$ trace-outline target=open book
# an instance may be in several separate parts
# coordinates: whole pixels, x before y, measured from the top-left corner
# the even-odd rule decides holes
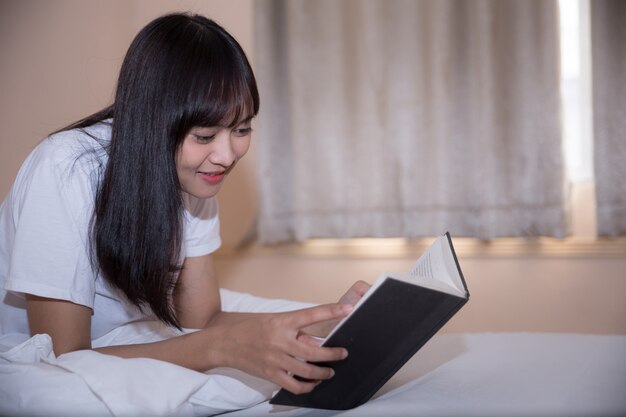
[[[295,406],[338,410],[353,408],[367,401],[450,319],[469,299],[469,293],[455,254],[450,235],[447,233],[435,240],[421,256],[407,275],[382,274],[357,304],[351,313],[339,323],[323,342],[323,346],[344,347],[350,352],[348,358],[342,361],[320,364],[334,368],[334,377],[319,384],[312,392],[296,395],[282,389],[271,399],[270,403]]]

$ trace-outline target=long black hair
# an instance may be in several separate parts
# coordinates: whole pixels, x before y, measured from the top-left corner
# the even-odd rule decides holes
[[[159,319],[168,324],[179,327],[172,300],[176,276],[181,267],[179,258],[182,242],[183,201],[176,169],[176,154],[186,134],[193,126],[234,126],[243,119],[256,115],[259,107],[259,96],[253,72],[243,50],[235,39],[215,22],[200,15],[176,13],[157,18],[142,29],[131,44],[121,67],[114,104],[63,129],[84,128],[112,117],[112,134],[108,150],[108,162],[97,190],[91,229],[91,250],[93,262],[108,282],[123,291],[129,301],[141,308],[148,305]]]

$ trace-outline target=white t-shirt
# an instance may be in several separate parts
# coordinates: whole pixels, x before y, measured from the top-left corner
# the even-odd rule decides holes
[[[29,334],[24,293],[65,300],[92,308],[92,340],[124,324],[150,317],[149,307],[144,313],[127,301],[123,293],[109,285],[101,276],[95,274],[90,262],[88,232],[94,205],[96,185],[99,178],[97,166],[106,164],[107,157],[101,144],[110,141],[110,124],[103,122],[86,129],[90,135],[78,130],[59,133],[46,139],[36,147],[23,164],[9,194],[0,207],[0,335],[15,333]],[[200,199],[184,194],[184,235],[181,258],[206,255],[220,247],[218,210],[216,198]]]

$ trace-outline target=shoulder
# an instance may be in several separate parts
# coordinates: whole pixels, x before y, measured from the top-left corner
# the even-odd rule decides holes
[[[57,179],[66,181],[72,178],[83,177],[92,182],[98,178],[107,161],[107,148],[110,141],[110,125],[99,124],[82,129],[75,129],[56,133],[44,139],[29,155],[22,166],[18,175],[18,179],[26,180],[35,175],[51,175]]]
[[[108,143],[109,134],[103,126],[94,126],[94,128],[70,130],[51,135],[38,144],[25,160],[18,172],[9,195],[16,201],[23,202],[27,195],[35,194],[48,195],[69,190],[91,192],[95,186],[102,168],[106,162],[106,150],[98,141],[102,140]]]
[[[38,159],[45,160],[50,160],[56,163],[62,163],[67,161],[76,160],[84,156],[97,156],[104,152],[110,141],[111,133],[110,123],[103,122],[86,128],[69,130],[56,133],[44,139],[33,151],[32,156]]]

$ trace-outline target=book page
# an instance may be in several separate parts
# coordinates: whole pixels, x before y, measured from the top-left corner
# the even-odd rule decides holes
[[[325,339],[328,340],[341,326],[348,318],[352,316],[367,299],[387,279],[394,279],[455,295],[462,297],[467,297],[467,293],[461,279],[447,236],[443,235],[435,240],[427,250],[420,256],[408,275],[403,275],[388,273],[381,274],[362,298],[356,303],[352,312],[340,321]]]
[[[444,235],[437,238],[425,252],[420,257],[408,274],[419,281],[426,282],[434,280],[445,284],[455,289],[458,294],[465,296],[466,294],[447,236]]]

